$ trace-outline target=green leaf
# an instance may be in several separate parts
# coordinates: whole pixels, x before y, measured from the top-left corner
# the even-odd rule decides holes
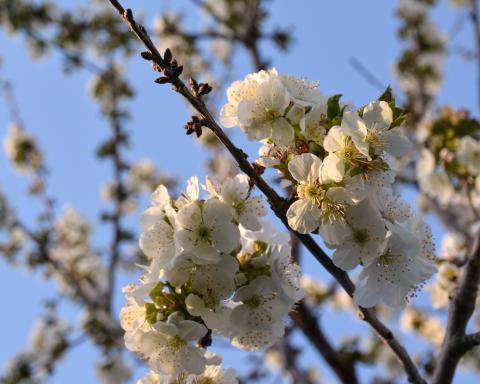
[[[339,101],[342,96],[341,94],[337,94],[332,96],[327,100],[327,118],[329,119],[333,119],[340,116],[341,114],[341,109]]]
[[[362,174],[363,173],[363,169],[360,167],[356,167],[352,169],[351,168],[350,175],[351,177]]]
[[[389,85],[384,92],[378,99],[380,101],[384,101],[388,103],[389,104],[393,103],[394,106],[395,104],[395,100],[393,96],[393,92],[391,86]]]
[[[149,324],[153,324],[156,323],[157,319],[157,312],[158,312],[156,307],[155,304],[151,303],[147,303],[145,304],[146,314],[146,319]]]
[[[402,124],[405,119],[407,114],[405,110],[396,106],[396,102],[393,93],[392,89],[389,85],[384,92],[378,99],[379,101],[383,101],[387,102],[390,107],[392,111],[393,118],[392,123],[390,129],[394,128]]]

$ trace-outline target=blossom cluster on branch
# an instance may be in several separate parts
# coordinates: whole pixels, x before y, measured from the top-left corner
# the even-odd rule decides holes
[[[304,234],[318,231],[327,246],[334,249],[333,262],[343,270],[351,270],[360,265],[364,266],[354,296],[356,304],[366,307],[371,307],[382,301],[392,306],[398,306],[435,272],[434,247],[430,229],[392,189],[395,178],[395,157],[402,156],[410,150],[410,143],[402,131],[404,112],[397,107],[389,89],[380,98],[359,109],[339,103],[340,94],[327,98],[317,91],[317,85],[296,77],[279,75],[275,69],[248,75],[244,80],[234,82],[227,92],[228,102],[221,110],[222,123],[228,127],[239,126],[251,140],[259,140],[264,144],[260,151],[259,166],[276,168],[284,186],[290,186],[294,192],[286,215],[291,229]]]
[[[243,350],[251,351],[270,346],[284,334],[284,321],[294,304],[304,296],[300,286],[301,270],[292,260],[288,234],[278,233],[272,223],[262,217],[268,213],[261,197],[252,196],[252,189],[247,176],[239,174],[219,184],[208,178],[203,188],[208,196],[201,199],[199,182],[196,176],[190,179],[186,190],[178,199],[172,199],[164,185],[159,186],[152,196],[152,205],[143,213],[140,246],[150,262],[138,284],[125,287],[126,304],[120,315],[127,348],[146,358],[152,371],[142,382],[147,383],[159,377],[166,382],[181,380],[192,382],[236,383],[237,379],[232,371],[217,367],[221,361],[219,356],[205,350],[216,334],[230,339],[232,345]]]

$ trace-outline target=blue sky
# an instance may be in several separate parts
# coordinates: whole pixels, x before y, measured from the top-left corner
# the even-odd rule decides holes
[[[103,204],[99,196],[100,185],[111,178],[110,164],[96,162],[94,151],[100,140],[109,134],[107,124],[101,119],[97,107],[88,98],[87,86],[90,76],[85,70],[66,76],[62,73],[58,53],[32,63],[22,38],[7,36],[3,30],[0,34],[0,46],[4,62],[0,70],[1,77],[12,81],[26,128],[37,137],[40,145],[45,151],[51,172],[48,190],[58,199],[59,207],[72,204],[93,221],[100,230],[96,240],[101,244],[107,243],[110,230],[100,228],[98,213]],[[273,0],[269,26],[292,26],[295,38],[292,48],[286,55],[265,44],[261,49],[279,71],[320,81],[320,90],[327,94],[342,93],[345,99],[360,105],[378,97],[378,91],[365,81],[349,63],[353,56],[385,83],[395,85],[393,65],[401,49],[395,33],[399,23],[394,16],[396,2],[373,0],[287,1]],[[177,174],[183,182],[191,175],[205,175],[204,162],[207,155],[194,139],[184,135],[183,125],[188,118],[188,112],[182,100],[167,87],[160,87],[152,82],[155,75],[144,61],[136,56],[128,64],[128,70],[139,95],[132,104],[133,118],[127,129],[132,133],[133,145],[127,156],[132,160],[150,158],[162,169]],[[0,322],[0,367],[4,366],[9,357],[26,345],[33,320],[41,311],[42,301],[54,295],[56,285],[45,281],[39,273],[32,276],[24,270],[14,270],[0,259],[0,283],[4,313]],[[451,54],[446,63],[446,78],[438,98],[439,103],[465,107],[478,116],[475,65]],[[88,344],[77,348],[64,359],[53,379],[53,383],[96,383],[91,365],[98,357]],[[30,220],[40,207],[26,196],[27,180],[12,171],[3,153],[0,157],[0,188],[11,198],[11,203],[25,220]],[[322,316],[322,322],[333,340],[364,329],[364,325],[351,321],[353,314],[331,315]],[[433,14],[443,31],[449,32],[461,14],[442,1]],[[161,3],[145,0],[125,1],[125,5],[144,10],[147,16],[162,9]],[[244,52],[238,52],[234,72],[236,78],[242,78],[252,69]],[[468,22],[455,39],[455,46],[472,47],[471,30]],[[4,137],[10,121],[6,107],[0,102],[0,138]],[[325,279],[325,273],[305,254],[305,268],[309,274]],[[245,354],[227,352],[225,366],[241,367]],[[236,142],[246,146],[248,152],[254,155],[258,146],[247,142],[238,131],[233,137]],[[318,365],[319,358],[305,345],[305,362]],[[187,0],[177,0],[174,5],[191,15],[192,9]],[[65,306],[66,317],[78,320],[78,308]],[[412,349],[417,349],[422,345],[411,337],[402,335]],[[328,369],[322,366],[321,370],[326,382],[335,382]],[[441,237],[442,229],[433,221],[436,240]],[[79,0],[59,1],[68,6],[83,3]],[[473,378],[464,376],[459,383],[475,382]],[[362,370],[362,377],[369,378],[370,370]],[[122,277],[122,283],[133,281],[132,277]],[[119,293],[116,307],[121,307],[122,299]],[[129,221],[133,227],[137,225],[137,217]],[[413,193],[407,193],[409,200],[413,200]]]

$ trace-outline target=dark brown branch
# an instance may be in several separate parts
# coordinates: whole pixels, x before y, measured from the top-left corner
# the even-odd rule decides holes
[[[283,357],[283,370],[289,373],[294,383],[299,384],[314,384],[314,380],[310,376],[307,370],[299,366],[298,361],[302,351],[291,343],[291,339],[294,330],[293,327],[288,327],[285,331],[285,335],[278,343],[276,347],[281,353]]]
[[[122,146],[125,140],[125,133],[122,126],[119,110],[119,100],[116,88],[117,81],[115,71],[111,71],[109,75],[111,79],[110,97],[111,107],[107,112],[108,117],[112,132],[112,147],[111,160],[113,164],[114,176],[114,184],[115,190],[113,198],[114,208],[110,218],[113,229],[113,236],[110,246],[110,257],[107,274],[108,281],[107,285],[105,306],[107,311],[112,312],[113,300],[115,292],[115,282],[117,267],[121,257],[121,244],[124,239],[123,235],[124,231],[122,227],[123,207],[126,197],[126,189],[123,176],[127,168],[125,163],[121,155]]]
[[[464,342],[466,337],[465,331],[468,323],[475,309],[475,305],[480,277],[480,234],[476,239],[472,248],[472,251],[464,269],[463,275],[461,279],[455,295],[449,307],[448,323],[446,332],[432,382],[434,384],[446,384],[452,382],[458,363],[462,357],[471,347],[469,344]]]
[[[326,337],[319,324],[319,320],[308,306],[303,299],[298,305],[297,310],[291,313],[291,318],[303,333],[309,342],[313,345],[335,373],[340,381],[346,384],[355,384],[359,382],[356,374],[354,361],[347,360],[337,351],[334,348]],[[291,232],[290,236],[292,248],[292,257],[295,262],[300,264],[301,247],[299,241],[295,235]]]
[[[474,332],[476,333],[468,334],[466,335],[463,340],[465,347],[468,350],[472,349],[478,346],[480,346],[480,332]]]
[[[122,215],[122,205],[124,200],[125,188],[122,175],[125,168],[120,155],[120,144],[122,140],[122,129],[119,120],[112,117],[111,122],[114,142],[113,153],[114,177],[115,182],[114,211],[111,218],[113,229],[113,237],[110,248],[110,259],[108,269],[108,282],[106,294],[107,296],[105,305],[106,305],[107,310],[111,312],[115,288],[115,274],[120,258],[120,247],[122,240],[122,229],[121,225]]]
[[[347,273],[335,266],[331,260],[310,235],[299,234],[290,228],[285,215],[288,208],[288,202],[278,195],[274,189],[257,173],[247,159],[245,153],[234,145],[214,119],[202,99],[193,95],[182,80],[171,75],[169,79],[172,84],[174,90],[184,96],[202,117],[205,126],[211,129],[216,136],[233,156],[242,171],[253,181],[266,197],[271,208],[287,229],[294,233],[300,241],[322,265],[340,284],[352,298],[355,287]],[[404,368],[409,380],[413,383],[426,383],[406,350],[399,342],[392,333],[376,316],[372,310],[359,307],[359,318],[370,324],[382,341],[388,345]],[[164,60],[142,26],[137,24],[130,9],[124,9],[117,0],[108,0],[125,20],[133,32],[149,51],[149,59],[155,63],[167,75],[171,70],[169,63]]]
[[[358,383],[358,380],[353,362],[344,358],[331,344],[329,340],[327,339],[316,318],[312,313],[304,301],[300,301],[296,307],[296,311],[292,312],[291,317],[313,345],[323,357],[335,373],[341,382],[345,384],[354,384]]]

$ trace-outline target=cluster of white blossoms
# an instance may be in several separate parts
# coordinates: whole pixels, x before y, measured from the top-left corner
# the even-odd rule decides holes
[[[91,240],[91,226],[87,219],[80,214],[77,210],[72,207],[67,207],[62,216],[59,217],[54,224],[53,242],[50,254],[50,256],[64,271],[68,271],[69,275],[79,280],[84,279],[88,279],[99,286],[103,286],[105,278],[105,269],[101,262],[99,256],[93,251]],[[52,268],[48,271],[53,274],[58,280],[63,290],[72,294],[70,281],[66,281],[64,275],[58,273]]]
[[[403,312],[400,319],[400,325],[403,330],[407,332],[414,332],[432,343],[439,348],[444,338],[445,328],[442,323],[438,318],[429,315],[420,310],[413,307],[408,307]]]
[[[125,287],[126,304],[120,314],[121,324],[126,333],[125,340],[128,349],[137,353],[148,361],[151,371],[140,383],[215,383],[230,384],[238,382],[233,370],[220,368],[221,357],[206,350],[215,335],[226,337],[237,348],[250,351],[270,346],[283,335],[285,318],[296,302],[304,296],[300,286],[301,270],[292,260],[288,234],[277,233],[274,225],[262,217],[268,213],[261,197],[251,196],[252,189],[247,176],[239,174],[218,184],[208,178],[203,188],[207,197],[200,198],[200,186],[197,178],[190,178],[186,191],[177,199],[172,199],[163,184],[152,194],[152,205],[142,214],[140,246],[150,262],[139,282]]]
[[[455,150],[444,148],[439,151],[438,155],[432,150],[428,148],[423,148],[417,166],[416,173],[422,192],[435,199],[443,206],[455,207],[455,211],[459,212],[460,225],[465,228],[469,232],[474,229],[468,229],[469,222],[471,221],[468,212],[471,208],[470,205],[461,189],[456,187],[455,179],[463,178],[468,180],[471,185],[470,190],[471,202],[476,210],[480,210],[480,141],[468,135],[456,139]],[[455,173],[455,177],[452,177],[452,173]],[[451,168],[453,164],[455,168]]]
[[[243,81],[235,81],[227,91],[228,102],[221,110],[221,122],[227,127],[239,126],[251,140],[260,140],[264,145],[260,150],[259,165],[278,169],[282,185],[291,187],[293,200],[286,214],[291,228],[302,234],[318,232],[327,246],[333,249],[333,262],[343,270],[351,270],[359,265],[363,266],[354,296],[355,302],[363,307],[371,307],[382,301],[391,306],[398,306],[435,272],[434,249],[430,229],[392,189],[395,176],[393,157],[402,156],[410,150],[410,143],[402,131],[403,112],[396,107],[389,91],[379,99],[357,110],[350,106],[340,106],[338,94],[328,99],[317,91],[317,85],[296,77],[279,75],[275,69],[248,75]]]
[[[447,38],[438,28],[429,15],[435,2],[416,0],[399,0],[397,12],[403,22],[399,32],[399,37],[407,43],[404,53],[399,59],[396,65],[395,71],[397,75],[397,79],[400,86],[407,95],[412,95],[425,94],[430,97],[437,93],[442,83],[442,76],[445,59],[445,47],[447,43]]]
[[[65,352],[68,347],[68,337],[72,330],[67,322],[51,315],[37,319],[33,327],[28,346],[25,350],[17,354],[7,362],[2,375],[2,382],[7,383],[39,383],[47,381],[56,362],[63,358]]]

